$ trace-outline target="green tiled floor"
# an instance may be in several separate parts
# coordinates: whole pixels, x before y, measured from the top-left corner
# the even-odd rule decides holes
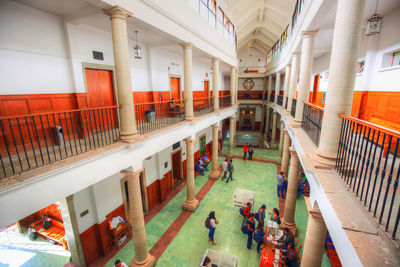
[[[276,160],[278,156],[278,150],[260,149],[254,149],[254,152],[253,157],[263,158],[267,159]],[[220,152],[224,154],[229,152],[229,140],[226,140],[224,141],[223,150]],[[234,147],[234,152],[236,156],[243,156],[243,148],[241,147]]]
[[[276,195],[276,165],[259,162],[249,161],[245,162],[239,159],[234,159],[235,172],[234,181],[227,184],[218,179],[200,204],[196,212],[192,214],[159,259],[156,266],[164,267],[199,266],[200,260],[208,247],[217,250],[238,256],[238,266],[243,267],[258,266],[260,258],[254,243],[251,251],[246,248],[247,237],[240,232],[241,218],[236,207],[232,203],[234,190],[238,187],[251,190],[256,192],[255,205],[256,210],[263,204],[267,204],[267,212],[278,206],[278,199]],[[172,200],[146,226],[147,239],[149,251],[157,241],[181,212],[181,208],[186,196],[186,187]],[[308,220],[308,216],[304,199],[302,198],[297,201],[295,218],[298,230],[298,236],[303,244]],[[218,246],[212,246],[208,241],[208,230],[204,226],[204,221],[211,209],[216,212],[216,216],[220,223],[217,228],[215,238]],[[132,262],[134,255],[133,242],[131,241],[105,266],[111,266],[117,258],[127,263]],[[207,182],[207,175],[198,177],[195,181],[196,185],[196,192]],[[328,259],[325,255],[322,266],[330,266]],[[256,150],[255,153],[263,153],[268,150]]]

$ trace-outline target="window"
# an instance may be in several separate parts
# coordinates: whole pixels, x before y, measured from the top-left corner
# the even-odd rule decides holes
[[[361,61],[363,62],[359,62],[357,68],[357,73],[360,74],[364,72],[365,62],[366,61]]]
[[[391,66],[396,66],[400,65],[400,51],[396,51],[398,52],[394,52],[392,56],[392,59]]]

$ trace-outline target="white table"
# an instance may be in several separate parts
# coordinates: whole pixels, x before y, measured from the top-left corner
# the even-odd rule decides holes
[[[234,191],[233,200],[234,206],[245,207],[249,201],[254,207],[255,192],[239,188],[235,188],[237,189]]]
[[[201,267],[206,257],[209,257],[211,261],[209,266],[224,267],[237,267],[237,257],[235,256],[211,249],[207,249],[205,254],[201,260],[199,267],[200,265]]]

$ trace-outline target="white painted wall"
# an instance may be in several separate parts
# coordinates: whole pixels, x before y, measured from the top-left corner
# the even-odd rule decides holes
[[[96,223],[98,223],[98,218],[97,214],[96,205],[93,192],[93,187],[91,186],[84,189],[74,194],[73,202],[74,202],[75,209],[77,216],[77,221],[80,234]],[[85,210],[89,210],[88,214],[82,217],[80,215]]]
[[[245,69],[255,70],[258,69],[260,73],[261,72],[265,72],[265,70],[266,56],[263,54],[258,50],[254,48],[249,48],[242,51],[239,55],[238,53],[239,65],[239,73],[243,73]]]
[[[0,2],[0,94],[4,95],[13,94],[42,93],[66,93],[73,92],[71,85],[70,72],[66,55],[67,55],[64,36],[64,27],[61,18],[52,14],[20,4],[14,1],[5,0]]]

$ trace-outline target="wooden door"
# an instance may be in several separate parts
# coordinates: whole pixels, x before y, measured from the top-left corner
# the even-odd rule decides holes
[[[180,80],[179,78],[175,78],[171,77],[170,80],[171,99],[172,97],[175,100],[180,100]]]
[[[171,155],[172,159],[172,171],[173,179],[176,180],[181,180],[182,178],[181,172],[182,164],[181,165],[182,161],[181,158],[182,158],[181,154],[181,150],[178,151]]]
[[[113,85],[113,75],[112,71],[107,70],[89,69],[85,70],[88,95],[88,104],[90,108],[97,108],[111,106],[115,106],[115,101]],[[108,109],[103,109],[101,110],[93,110],[86,114],[92,120],[93,128],[96,132],[100,131],[105,130],[106,126],[115,128],[117,124],[115,111]],[[107,119],[110,121],[107,123]]]
[[[314,76],[313,92],[312,97],[312,103],[315,104],[316,104],[317,100],[318,89],[319,85],[320,78],[320,74],[318,74]]]
[[[200,154],[201,157],[205,155],[207,150],[206,149],[206,137],[204,136],[202,137],[200,137],[199,144],[200,150],[199,148]]]

